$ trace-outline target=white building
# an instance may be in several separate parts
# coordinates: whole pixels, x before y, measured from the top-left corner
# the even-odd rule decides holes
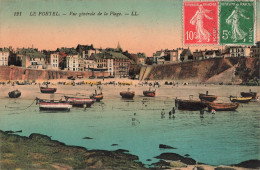
[[[59,53],[53,53],[51,54],[50,55],[50,60],[51,68],[57,70],[59,67]]]
[[[113,59],[107,59],[107,67],[108,71],[112,77],[113,75],[114,77],[114,70],[113,67],[114,69],[113,65],[114,65]]]
[[[78,71],[78,66],[79,64],[78,59],[78,55],[70,54],[68,54],[66,58],[66,64],[67,70],[74,71]]]
[[[244,47],[240,46],[231,46],[233,47],[229,47],[230,57],[240,57],[245,56],[244,49]]]
[[[86,59],[85,61],[84,59],[84,63],[85,67],[84,71],[92,71],[93,69],[97,69],[97,63],[93,60]]]
[[[5,49],[0,49],[0,66],[7,66],[8,65],[8,61],[9,55],[9,53],[10,55],[9,50]]]

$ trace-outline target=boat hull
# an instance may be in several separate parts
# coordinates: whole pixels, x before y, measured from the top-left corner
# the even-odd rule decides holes
[[[122,98],[133,99],[134,95],[135,97],[135,92],[120,92],[120,96],[121,94]]]
[[[149,97],[155,97],[155,91],[143,91],[144,96]]]
[[[205,102],[194,100],[186,100],[176,99],[177,108],[180,110],[184,110],[195,111],[201,110],[207,107],[207,104]]]
[[[94,99],[98,102],[102,100],[103,99],[103,95],[99,94],[101,95],[93,95],[89,98]]]
[[[199,94],[199,97],[201,101],[205,101],[212,102],[216,100],[217,98],[217,96],[213,95]]]
[[[237,98],[230,97],[230,101],[232,102],[239,103],[247,103],[251,101],[252,97],[249,97]]]
[[[237,103],[208,103],[208,109],[210,112],[213,108],[215,111],[234,111],[238,108],[239,104]]]
[[[19,98],[21,96],[21,92],[19,90],[15,90],[8,93],[8,94],[10,98]]]
[[[47,88],[41,87],[40,89],[41,93],[55,93],[57,89],[55,88]]]
[[[70,111],[70,110],[72,106],[73,105],[71,105],[68,103],[57,103],[45,102],[41,102],[40,101],[39,106],[40,111]]]
[[[252,97],[252,99],[256,99],[257,97],[257,93],[255,92],[242,92],[240,93],[242,97]]]
[[[67,96],[65,97],[67,102],[70,102],[68,103],[75,107],[89,107],[94,103],[94,99],[84,98],[68,97]]]

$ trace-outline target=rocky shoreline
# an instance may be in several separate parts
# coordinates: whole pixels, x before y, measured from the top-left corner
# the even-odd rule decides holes
[[[260,160],[251,160],[227,167],[228,166],[222,166],[216,167],[197,163],[194,159],[182,156],[175,153],[163,153],[155,158],[160,161],[151,165],[145,165],[139,161],[138,156],[129,154],[127,150],[119,149],[114,151],[98,150],[89,150],[83,147],[75,146],[68,146],[61,142],[51,139],[51,137],[45,135],[34,133],[27,137],[17,135],[16,132],[10,131],[4,131],[0,130],[0,153],[1,157],[0,162],[0,169],[18,169],[16,168],[25,169],[177,169],[193,169],[195,166],[199,169],[246,169],[244,168],[256,169],[260,169]]]

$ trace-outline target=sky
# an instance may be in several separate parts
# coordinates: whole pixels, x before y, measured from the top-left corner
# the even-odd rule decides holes
[[[6,47],[11,46],[15,48],[20,47],[32,47],[42,49],[47,49],[54,50],[61,47],[75,47],[79,44],[89,45],[92,44],[97,48],[116,48],[119,42],[123,50],[127,50],[132,53],[143,52],[150,56],[156,51],[162,49],[174,49],[188,46],[183,46],[182,39],[182,0],[36,0],[0,0],[0,47]],[[260,41],[260,12],[257,12],[257,35],[256,40]],[[58,12],[58,16],[42,16],[45,12]],[[257,0],[257,8],[260,9],[260,1]],[[21,12],[21,16],[15,16],[16,12]],[[132,12],[139,16],[131,16]],[[95,15],[86,15],[91,13],[95,13]],[[114,15],[121,12],[120,16]],[[29,16],[34,14],[35,12],[37,16]],[[101,15],[97,15],[100,11]],[[104,15],[105,11],[108,15]],[[73,12],[75,15],[71,15]],[[130,15],[125,15],[127,13]]]

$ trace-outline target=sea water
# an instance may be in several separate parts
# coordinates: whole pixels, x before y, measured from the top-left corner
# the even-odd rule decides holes
[[[252,159],[260,159],[259,126],[260,115],[259,108],[259,101],[251,102],[248,104],[241,104],[237,110],[225,112],[217,111],[216,114],[205,113],[201,118],[199,111],[184,111],[176,110],[175,118],[169,118],[168,113],[174,106],[174,100],[176,97],[186,99],[192,94],[194,99],[198,99],[198,93],[208,90],[210,94],[214,94],[218,96],[218,102],[229,102],[228,95],[239,95],[240,91],[248,91],[250,87],[240,86],[207,86],[201,85],[177,86],[162,86],[156,90],[156,97],[152,98],[142,96],[142,91],[149,88],[144,86],[137,87],[131,86],[131,90],[135,90],[136,94],[133,100],[127,100],[120,97],[119,92],[128,88],[109,85],[103,87],[104,99],[100,102],[94,103],[91,107],[86,109],[80,108],[72,108],[70,112],[40,112],[37,104],[35,106],[33,98],[39,96],[46,98],[59,98],[63,95],[77,92],[77,95],[86,92],[93,92],[96,87],[59,86],[57,94],[53,95],[45,94],[40,94],[38,87],[25,87],[31,89],[31,98],[23,99],[23,95],[18,99],[12,99],[5,97],[1,97],[0,110],[0,130],[23,130],[19,135],[28,136],[32,133],[40,133],[50,136],[54,140],[58,140],[68,145],[84,146],[88,149],[98,149],[111,150],[124,149],[129,150],[131,154],[137,155],[142,162],[148,164],[158,161],[155,157],[162,153],[169,152],[177,153],[183,156],[188,153],[196,161],[212,165],[229,165]],[[164,144],[177,148],[175,149],[160,149],[158,144]],[[165,117],[161,117],[161,112],[163,108],[165,111]],[[93,139],[82,139],[88,137]],[[146,161],[150,159],[153,161]]]

